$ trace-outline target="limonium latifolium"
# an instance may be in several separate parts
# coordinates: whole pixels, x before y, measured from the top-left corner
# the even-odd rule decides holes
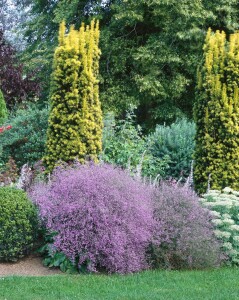
[[[223,258],[220,248],[221,244],[216,238],[214,231],[214,227],[211,221],[213,217],[209,210],[202,207],[199,198],[190,189],[173,184],[162,183],[155,193],[154,206],[154,215],[159,224],[159,229],[154,236],[160,240],[160,247],[153,247],[153,256],[156,266],[176,269],[187,268],[191,269],[196,268],[205,268],[218,266]]]
[[[109,273],[129,273],[148,268],[146,250],[152,239],[155,222],[153,218],[152,195],[152,188],[134,179],[124,170],[105,164],[100,165],[88,164],[65,169],[59,167],[55,170],[49,183],[39,183],[35,185],[30,195],[32,199],[38,206],[41,219],[49,231],[58,233],[54,238],[54,246],[56,250],[64,253],[72,262],[80,267],[86,264],[89,271],[95,271],[104,270]]]

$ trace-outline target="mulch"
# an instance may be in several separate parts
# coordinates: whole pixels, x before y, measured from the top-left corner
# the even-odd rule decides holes
[[[43,266],[42,261],[42,257],[36,254],[31,254],[31,255],[16,262],[15,263],[11,262],[4,263],[0,263],[0,277],[13,276],[11,275],[26,276],[46,276],[50,275],[63,274],[59,269],[51,269]]]

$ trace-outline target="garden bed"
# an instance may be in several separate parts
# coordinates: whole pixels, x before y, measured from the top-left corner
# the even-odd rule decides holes
[[[44,276],[49,275],[62,274],[62,272],[58,269],[50,269],[46,267],[43,266],[42,262],[42,258],[37,255],[30,255],[30,256],[20,260],[15,263],[11,262],[5,263],[0,263],[0,277],[12,275],[31,276]]]

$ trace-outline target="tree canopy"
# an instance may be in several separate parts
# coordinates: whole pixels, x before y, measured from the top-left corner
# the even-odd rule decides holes
[[[175,0],[129,0],[125,1],[115,0],[75,0],[71,1],[63,0],[54,1],[36,0],[32,1],[19,1],[21,7],[28,7],[31,17],[29,21],[23,25],[27,42],[27,46],[22,56],[23,60],[28,61],[32,68],[39,67],[41,71],[41,81],[44,93],[41,98],[46,101],[49,90],[49,81],[51,70],[51,63],[57,40],[58,24],[64,19],[67,25],[74,24],[77,29],[82,21],[89,23],[94,16],[100,20],[101,35],[100,46],[102,53],[100,64],[100,89],[101,99],[104,111],[114,111],[118,117],[122,117],[129,106],[133,104],[137,107],[137,119],[146,130],[153,128],[157,123],[171,123],[178,117],[184,115],[192,118],[192,108],[195,96],[196,74],[197,66],[203,55],[202,46],[208,27],[224,30],[228,34],[233,32],[238,26],[238,4],[236,0],[218,0],[216,4],[213,0],[198,0],[194,1],[186,0],[179,1]]]
[[[27,99],[29,100],[35,96],[38,92],[40,87],[38,82],[34,79],[34,72],[26,74],[24,71],[23,64],[21,64],[16,56],[16,51],[5,39],[2,31],[0,30],[0,83],[0,89],[2,90],[6,103],[8,107],[14,107],[18,103],[20,103]]]

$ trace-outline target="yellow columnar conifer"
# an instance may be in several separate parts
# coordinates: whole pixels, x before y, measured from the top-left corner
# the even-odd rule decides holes
[[[97,156],[102,148],[102,112],[99,98],[98,81],[98,75],[100,51],[98,47],[99,41],[99,22],[93,20],[88,26],[82,25],[79,30],[75,30],[72,25],[67,35],[64,21],[61,23],[59,33],[59,44],[55,51],[54,57],[50,103],[51,105],[47,135],[46,154],[44,160],[49,171],[53,169],[59,161],[69,162],[75,159],[84,162],[86,158],[97,162]]]
[[[239,33],[232,34],[228,43],[225,32],[216,31],[214,34],[209,28],[206,38],[204,48],[204,61],[198,73],[198,81],[196,101],[194,107],[194,115],[197,129],[196,136],[195,161],[194,181],[196,190],[200,193],[206,192],[208,181],[211,189],[221,189],[227,186],[235,189],[239,189],[239,107],[238,98],[239,76]]]

